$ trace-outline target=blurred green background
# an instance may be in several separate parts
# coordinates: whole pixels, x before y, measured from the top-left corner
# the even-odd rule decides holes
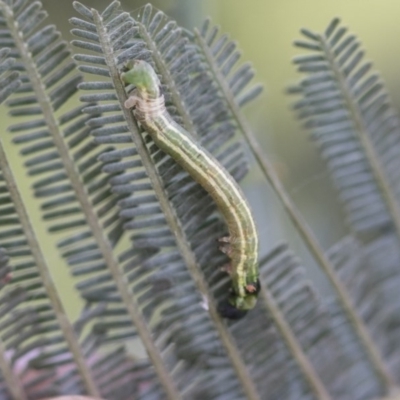
[[[324,248],[328,248],[346,232],[344,218],[325,169],[313,145],[290,110],[291,99],[284,93],[286,87],[298,79],[295,69],[291,63],[293,56],[302,52],[292,46],[293,40],[299,38],[299,29],[303,27],[322,32],[333,17],[338,16],[358,37],[367,51],[366,58],[374,60],[374,65],[382,74],[388,86],[396,107],[400,102],[400,81],[397,76],[400,65],[400,52],[397,47],[397,40],[400,35],[398,20],[400,13],[400,2],[396,0],[230,0],[156,0],[152,4],[189,29],[200,25],[206,16],[210,16],[213,22],[238,42],[243,54],[243,61],[251,61],[256,71],[256,80],[264,84],[265,91],[259,99],[246,108],[245,112],[266,154],[273,162],[288,191],[316,233]],[[307,265],[313,266],[307,252],[280,208],[273,193],[264,181],[253,161],[254,169],[243,185],[256,212],[259,230],[262,237],[262,255],[278,241],[288,240]],[[77,298],[72,291],[72,283],[55,250],[46,254],[55,272],[54,277],[59,284],[69,312],[74,317],[78,316]],[[63,33],[66,39],[70,39],[68,18],[77,15],[72,6],[72,0],[43,0],[44,8],[48,11],[50,23],[54,23]],[[35,202],[30,202],[33,222],[46,249],[54,249],[52,241],[45,233],[45,228],[41,225]],[[123,10],[138,13],[146,1],[121,1]],[[15,147],[10,147],[8,151],[19,178],[24,175]],[[85,0],[84,5],[102,10],[109,4],[109,0]],[[26,199],[30,199],[28,184],[20,180]],[[1,115],[4,131],[9,122],[3,109]],[[9,134],[5,138],[9,142]]]

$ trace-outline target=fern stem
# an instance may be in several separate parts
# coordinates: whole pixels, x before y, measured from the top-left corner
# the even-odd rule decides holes
[[[265,307],[269,312],[285,342],[309,384],[317,399],[322,400],[332,400],[332,399],[324,385],[304,352],[295,336],[271,293],[268,288],[266,288],[264,284],[261,284],[261,296],[264,302]]]
[[[173,79],[163,59],[160,54],[156,45],[147,31],[145,27],[142,23],[136,21],[139,27],[140,31],[140,35],[152,53],[152,57],[157,67],[158,72],[162,75],[163,79],[162,78],[163,83],[167,85],[172,99],[172,101],[183,120],[183,126],[193,137],[197,136],[196,130],[192,120],[183,103],[181,97]]]
[[[393,192],[390,188],[390,185],[386,178],[384,170],[379,161],[379,159],[375,152],[373,145],[370,141],[366,128],[357,106],[353,100],[351,95],[348,90],[345,78],[335,60],[324,37],[321,34],[319,37],[320,43],[336,79],[339,85],[340,90],[348,109],[354,122],[356,134],[364,150],[371,167],[372,172],[380,189],[393,220],[398,237],[400,240],[400,209]],[[366,346],[369,340],[370,344],[370,356],[374,361],[377,371],[388,388],[396,385],[386,368],[379,352],[373,344],[369,335],[364,337],[364,343]],[[381,368],[378,368],[380,363]]]
[[[164,389],[167,395],[170,400],[178,400],[182,398],[177,389],[172,378],[167,369],[160,352],[157,348],[152,338],[151,332],[144,319],[139,313],[139,305],[132,300],[131,304],[135,305],[131,311],[128,309],[132,308],[129,304],[125,304],[127,307],[138,332],[142,340],[149,357],[151,360]],[[106,28],[103,26],[101,15],[94,9],[91,10],[100,40],[100,45],[102,46],[107,66],[109,67],[110,75],[113,81],[116,92],[119,97],[125,96],[125,91],[120,79],[118,70],[116,66],[111,45],[108,39]],[[128,283],[120,271],[116,269],[113,275],[116,280],[118,288],[124,292],[127,292]],[[123,279],[123,288],[117,283]],[[124,114],[128,114],[128,110],[125,110],[123,106]],[[140,137],[136,127],[135,126],[134,129]],[[137,314],[134,318],[132,313]],[[146,168],[145,161],[142,161]],[[144,148],[144,143],[141,144]],[[127,299],[128,303],[131,302]]]
[[[152,339],[151,331],[143,317],[139,311],[139,306],[128,291],[128,283],[123,275],[119,270],[117,265],[110,270],[116,282],[126,307],[138,332],[149,357],[155,369],[163,387],[167,395],[170,400],[178,400],[182,398],[177,389],[174,382],[165,365],[160,352]],[[117,94],[125,96],[125,90],[121,83],[119,76],[119,72],[116,66],[111,45],[108,39],[106,28],[104,27],[102,18],[96,9],[90,9],[95,23],[100,40],[100,43],[104,51],[104,55],[106,63],[109,68],[111,79],[113,79],[115,89]]]
[[[107,33],[100,15],[96,10],[92,9],[93,18],[96,25],[107,65],[118,97],[130,132],[134,143],[143,163],[162,211],[169,226],[176,239],[177,246],[186,265],[199,292],[208,299],[211,299],[207,284],[191,250],[185,233],[169,201],[162,181],[158,173],[142,136],[139,131],[131,111],[122,106],[127,98],[123,84],[120,78],[120,73],[116,65],[112,47],[108,39]],[[247,398],[251,400],[256,400],[260,399],[258,393],[238,350],[235,345],[233,339],[219,315],[214,302],[209,300],[209,314],[217,330],[238,377],[242,385]]]
[[[12,198],[21,223],[41,277],[42,281],[59,323],[64,336],[83,381],[89,394],[95,397],[100,397],[100,393],[82,355],[83,351],[80,347],[78,340],[66,314],[56,288],[53,282],[46,262],[37,240],[22,199],[16,185],[11,171],[9,167],[4,150],[1,144],[0,149],[0,165],[9,191]],[[15,43],[19,51],[27,73],[30,78],[43,112],[45,120],[48,124],[50,130],[54,133],[59,141],[61,138],[61,133],[58,128],[48,97],[46,95],[33,59],[18,29],[18,23],[15,21],[12,9],[1,0],[0,5]]]
[[[272,165],[262,151],[262,148],[257,141],[248,123],[241,112],[232,94],[226,81],[219,71],[207,46],[197,29],[195,29],[195,33],[197,41],[207,60],[219,86],[238,125],[239,129],[245,137],[254,156],[262,172],[274,190],[295,227],[298,231],[314,258],[328,277],[347,316],[360,340],[364,347],[373,367],[380,379],[388,390],[396,386],[393,378],[389,372],[377,347],[372,339],[364,322],[359,316],[346,289],[337,276],[334,271],[334,267],[326,256],[324,251],[318,242],[314,234],[291,199],[278,177]]]
[[[48,266],[36,237],[33,227],[9,165],[2,142],[0,140],[0,167],[10,195],[16,210],[34,260],[40,274],[42,283],[45,289],[65,339],[68,345],[81,376],[89,394],[96,397],[100,397],[100,393],[86,364],[84,357],[82,356],[83,352],[80,346],[72,325],[70,323],[63,306],[56,287],[52,279]]]
[[[379,156],[375,152],[374,146],[369,137],[368,130],[365,125],[356,102],[348,89],[346,79],[336,61],[324,36],[319,35],[319,40],[321,44],[327,60],[336,79],[341,93],[343,97],[348,110],[350,111],[350,118],[353,122],[357,138],[361,144],[371,168],[372,173],[381,192],[393,221],[397,235],[400,241],[400,207],[396,199],[395,195],[387,178],[384,169],[379,160]]]

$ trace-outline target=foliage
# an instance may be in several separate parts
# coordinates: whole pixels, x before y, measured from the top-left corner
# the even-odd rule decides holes
[[[84,304],[78,319],[71,322],[66,314],[3,147],[0,141],[0,363],[1,399],[34,399],[67,394],[83,394],[109,399],[372,399],[396,394],[400,370],[398,301],[400,212],[398,182],[399,120],[377,73],[371,73],[355,38],[334,19],[323,35],[303,29],[306,39],[295,44],[312,52],[293,60],[305,77],[289,91],[300,97],[293,107],[322,152],[344,205],[351,233],[325,253],[291,200],[255,138],[240,109],[260,93],[261,85],[250,86],[254,73],[250,64],[238,65],[240,54],[234,42],[207,21],[200,30],[186,31],[148,4],[137,17],[123,11],[116,0],[101,12],[74,1],[77,17],[71,18],[74,54],[54,26],[45,24],[46,13],[39,1],[0,0],[0,100],[17,121],[9,127],[32,186],[32,195],[39,199],[42,222],[58,242],[58,251],[65,260]],[[248,147],[330,284],[332,295],[321,297],[288,244],[280,244],[260,260],[260,298],[256,308],[240,321],[224,321],[218,314],[216,304],[226,297],[230,279],[220,267],[228,261],[215,243],[227,230],[212,199],[173,159],[157,148],[123,104],[129,91],[119,77],[124,62],[133,59],[147,60],[158,72],[169,113],[240,182],[249,171],[245,155]],[[145,359],[136,358],[128,348],[136,338],[148,353]],[[201,305],[207,298],[208,310]]]

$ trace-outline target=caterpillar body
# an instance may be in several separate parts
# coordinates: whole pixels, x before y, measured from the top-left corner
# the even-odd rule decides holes
[[[126,65],[121,77],[124,82],[136,86],[123,106],[129,109],[134,108],[135,117],[157,146],[169,155],[190,174],[192,178],[206,190],[216,203],[228,226],[229,236],[218,239],[221,243],[220,249],[231,259],[230,264],[223,268],[231,275],[232,285],[227,302],[218,306],[222,316],[235,319],[240,317],[255,306],[259,290],[258,253],[258,236],[250,208],[241,189],[233,178],[223,166],[205,149],[189,137],[188,133],[172,119],[165,107],[164,98],[160,90],[160,82],[157,75],[153,69],[147,62],[140,60],[132,60]]]

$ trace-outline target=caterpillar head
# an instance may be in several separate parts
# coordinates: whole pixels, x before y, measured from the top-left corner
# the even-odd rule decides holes
[[[146,62],[142,60],[130,60],[124,65],[123,70],[121,74],[121,78],[125,83],[134,85],[136,87],[138,94],[143,98],[147,98],[154,99],[160,97],[160,82],[158,77],[153,68]]]
[[[239,295],[233,290],[227,301],[220,303],[218,309],[219,312],[222,317],[230,319],[239,319],[245,316],[247,312],[255,307],[257,300],[258,293],[260,289],[260,284],[258,280],[253,284],[248,286],[244,296]]]

